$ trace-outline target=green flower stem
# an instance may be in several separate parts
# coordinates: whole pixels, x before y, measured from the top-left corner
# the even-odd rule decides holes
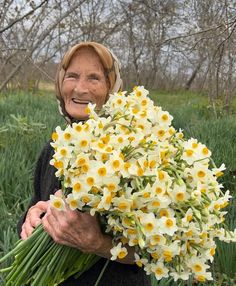
[[[10,282],[15,280],[15,286],[20,285],[18,286],[22,285],[21,283],[25,280],[25,276],[27,276],[32,272],[28,270],[30,269],[31,270],[41,253],[42,251],[41,245],[45,245],[44,241],[48,238],[43,235],[42,235],[38,237],[38,239],[35,244],[30,250],[28,253],[28,249],[26,249],[25,254],[26,254],[23,260],[20,261],[20,264],[16,263],[15,262],[15,266],[12,270],[7,277],[7,279],[10,278],[9,281]]]
[[[26,248],[25,247],[25,241],[21,240],[19,240],[15,247],[13,249],[0,259],[0,264],[5,261],[9,258],[13,256],[22,249]]]
[[[101,272],[100,273],[98,278],[94,286],[98,286],[104,272],[107,267],[107,266],[109,262],[109,260],[107,260]]]

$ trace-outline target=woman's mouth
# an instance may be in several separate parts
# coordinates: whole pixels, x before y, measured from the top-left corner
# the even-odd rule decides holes
[[[83,105],[88,104],[92,102],[89,100],[83,100],[75,98],[72,98],[73,103],[78,104],[85,104]]]

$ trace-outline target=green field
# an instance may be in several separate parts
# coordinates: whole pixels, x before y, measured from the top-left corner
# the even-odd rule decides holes
[[[42,92],[38,94],[28,94],[24,93],[12,94],[6,96],[0,95],[0,210],[0,256],[9,251],[17,239],[16,228],[16,224],[19,218],[25,210],[32,192],[33,174],[37,158],[44,144],[49,138],[54,128],[58,125],[66,125],[58,111],[56,101],[52,93],[45,94]],[[227,115],[223,113],[218,109],[214,111],[208,106],[208,102],[205,96],[191,93],[180,93],[173,94],[152,92],[151,95],[155,102],[171,113],[174,117],[173,125],[178,129],[181,128],[187,138],[193,137],[206,144],[213,154],[212,156],[217,166],[224,162],[227,168],[225,174],[221,180],[225,187],[231,191],[233,199],[229,207],[229,212],[227,216],[227,224],[232,228],[236,228],[236,115]],[[219,243],[214,265],[212,266],[215,280],[211,285],[220,286],[235,285],[236,281],[236,245],[231,243],[229,244]],[[157,285],[179,285],[164,280]],[[184,285],[194,285],[190,282]]]

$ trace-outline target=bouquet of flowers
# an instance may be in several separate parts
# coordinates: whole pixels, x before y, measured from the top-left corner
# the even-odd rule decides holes
[[[212,279],[209,262],[212,262],[216,247],[215,238],[228,242],[236,240],[236,232],[226,230],[222,226],[226,212],[221,210],[227,206],[230,198],[229,191],[222,192],[223,186],[216,180],[222,175],[225,168],[224,164],[217,168],[211,158],[211,151],[203,144],[192,138],[188,140],[184,139],[183,133],[171,126],[172,116],[160,107],[156,106],[148,96],[148,91],[142,86],[137,86],[128,95],[125,91],[116,93],[111,96],[98,115],[95,111],[95,105],[89,104],[87,108],[89,119],[85,122],[74,123],[63,130],[58,126],[52,136],[52,145],[55,151],[51,163],[57,170],[56,174],[63,182],[63,197],[51,195],[50,199],[53,207],[62,210],[67,204],[72,210],[89,211],[91,215],[98,214],[105,223],[104,227],[106,232],[112,235],[114,245],[111,251],[111,260],[122,259],[127,255],[127,245],[135,248],[135,261],[138,266],[143,267],[147,274],[154,274],[157,280],[171,276],[175,281],[179,279],[187,280],[191,277],[201,282]],[[16,254],[6,285],[38,285],[55,285],[77,272],[82,273],[98,260],[96,256],[84,254],[76,250],[50,242],[52,249],[48,247],[50,238],[39,227],[26,242],[20,242],[9,255]],[[33,259],[37,263],[30,275],[27,261],[23,263],[26,246],[33,251],[31,240],[34,235],[40,243],[39,252]],[[25,272],[25,279],[21,278],[21,284],[17,284],[14,273],[20,269]],[[42,274],[47,275],[43,284],[35,284],[34,279]],[[48,256],[53,254],[55,258],[53,263],[49,263]],[[53,264],[53,272],[44,274],[44,267],[50,270]],[[60,252],[63,258],[59,263],[56,258]],[[75,260],[70,260],[72,255]]]

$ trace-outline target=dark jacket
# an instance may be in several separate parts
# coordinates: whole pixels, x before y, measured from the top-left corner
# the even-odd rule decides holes
[[[39,201],[44,201],[48,200],[50,195],[60,188],[60,184],[59,181],[55,175],[55,168],[49,164],[49,160],[50,161],[54,152],[49,141],[45,146],[38,160],[35,173],[34,186],[35,191],[29,206],[30,207],[35,204]],[[145,274],[144,270],[135,265],[124,264],[112,261],[110,261],[100,281],[99,286],[151,286],[149,277]],[[72,277],[59,285],[62,286],[94,286],[95,283],[106,261],[106,258],[101,258],[98,262],[87,271],[81,275],[79,279],[77,280]],[[21,231],[21,227],[25,218],[25,214],[21,219],[18,224],[18,233],[22,232]]]

